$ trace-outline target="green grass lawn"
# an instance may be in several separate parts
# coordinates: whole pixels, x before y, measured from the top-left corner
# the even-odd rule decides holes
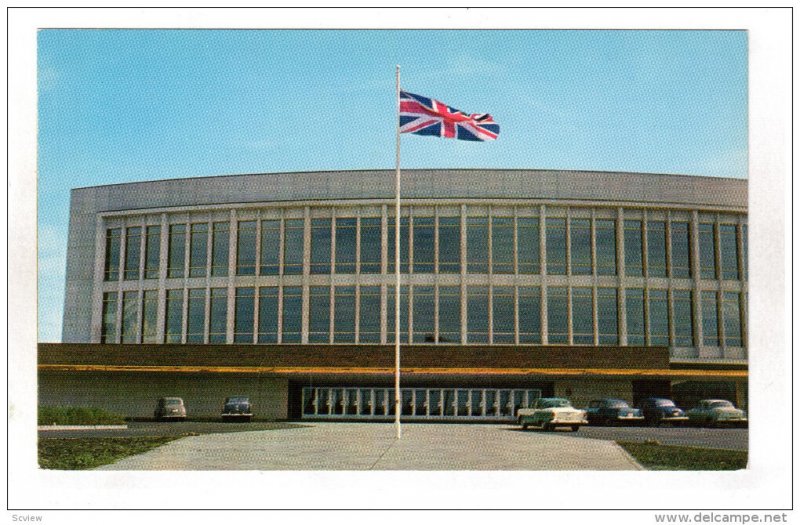
[[[617,442],[642,465],[649,470],[739,470],[747,467],[747,452],[730,450],[664,445],[654,443],[622,442]]]
[[[113,425],[124,424],[125,420],[122,415],[111,413],[99,408],[85,407],[56,407],[40,406],[38,410],[38,425]]]
[[[39,466],[44,469],[65,470],[79,470],[90,469],[107,464],[131,455],[142,453],[184,436],[179,434],[172,436],[144,437],[74,438],[49,438],[39,439],[38,444]]]

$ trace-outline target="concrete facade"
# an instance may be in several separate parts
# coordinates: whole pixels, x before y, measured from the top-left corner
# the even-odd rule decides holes
[[[88,406],[97,407],[131,418],[152,418],[158,397],[181,397],[186,405],[188,418],[220,418],[224,398],[235,395],[248,395],[253,405],[254,415],[257,419],[280,420],[287,418],[288,394],[288,380],[279,378],[249,375],[223,374],[153,374],[106,372],[39,372],[39,404],[43,406]]]

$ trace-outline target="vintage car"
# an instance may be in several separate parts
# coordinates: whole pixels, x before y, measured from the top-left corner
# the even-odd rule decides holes
[[[610,398],[591,400],[585,411],[589,425],[635,424],[644,422],[644,417],[639,409],[630,407],[628,403],[622,399]]]
[[[159,421],[174,420],[185,420],[187,416],[186,409],[182,398],[176,397],[163,397],[158,399],[156,408],[154,412],[154,418]]]
[[[646,398],[639,402],[638,407],[641,411],[646,423],[652,426],[658,426],[665,423],[677,426],[686,423],[688,420],[683,410],[676,406],[672,400],[664,398]]]
[[[587,424],[584,411],[573,408],[569,400],[564,398],[540,398],[536,402],[533,408],[523,408],[518,410],[517,415],[517,421],[525,431],[529,426],[534,426],[547,431],[553,430],[557,427],[561,426],[568,427],[573,431],[577,431],[581,426]]]
[[[248,397],[244,396],[232,396],[226,398],[223,405],[222,414],[222,420],[229,420],[250,421],[252,418],[252,407]]]
[[[743,426],[747,424],[747,419],[745,411],[736,408],[730,401],[718,399],[706,399],[699,402],[697,406],[686,413],[690,424],[713,426],[733,425]]]

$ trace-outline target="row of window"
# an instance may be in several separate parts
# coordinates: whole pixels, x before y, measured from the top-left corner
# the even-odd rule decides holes
[[[553,275],[614,275],[618,274],[617,243],[623,243],[625,275],[632,276],[689,278],[692,272],[692,244],[690,222],[624,220],[622,237],[617,236],[617,220],[546,218],[543,237],[538,217],[466,217],[466,238],[462,239],[461,219],[457,217],[404,217],[401,221],[401,273],[460,273],[462,268],[469,274],[541,274],[541,247],[545,245],[547,273]],[[305,219],[283,219],[279,220],[239,221],[236,225],[235,253],[231,253],[230,222],[171,224],[167,230],[166,278],[227,276],[232,268],[236,275],[288,275],[304,273]],[[389,274],[394,272],[395,226],[393,217],[388,219],[386,244],[382,243],[382,219],[378,217],[310,219],[310,274],[329,274],[380,273],[384,261]],[[160,278],[162,226],[111,228],[106,231],[104,279],[108,281]],[[747,226],[743,225],[740,232],[735,224],[698,223],[699,273],[703,279],[746,279]],[[740,265],[739,236],[743,252]],[[462,260],[462,242],[465,246],[465,260]]]
[[[615,288],[549,287],[543,298],[539,287],[467,286],[464,304],[459,286],[414,286],[409,300],[409,286],[401,288],[401,341],[420,343],[503,343],[542,344],[542,321],[547,322],[548,344],[619,345],[619,303]],[[380,286],[361,286],[357,295],[355,286],[308,286],[307,327],[303,327],[303,287],[282,287],[236,287],[232,305],[233,327],[232,340],[236,343],[301,343],[304,329],[309,343],[381,343],[382,308],[385,304],[386,342],[394,342],[395,304],[394,287],[387,287],[384,299]],[[103,304],[102,342],[151,343],[190,343],[226,343],[228,339],[228,288],[167,289],[165,301],[163,339],[158,335],[159,303],[156,290],[136,291],[104,293]],[[697,345],[693,323],[692,291],[627,288],[625,292],[625,311],[628,345],[691,347]],[[742,295],[736,292],[703,291],[701,297],[702,345],[742,347]],[[462,341],[462,303],[466,308],[466,339]],[[546,317],[541,316],[544,298],[546,303]]]

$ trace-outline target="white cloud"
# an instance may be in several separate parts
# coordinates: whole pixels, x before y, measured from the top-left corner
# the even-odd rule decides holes
[[[746,148],[723,151],[716,153],[706,158],[704,162],[700,164],[703,175],[714,177],[728,177],[747,178],[748,174],[748,152]]]

